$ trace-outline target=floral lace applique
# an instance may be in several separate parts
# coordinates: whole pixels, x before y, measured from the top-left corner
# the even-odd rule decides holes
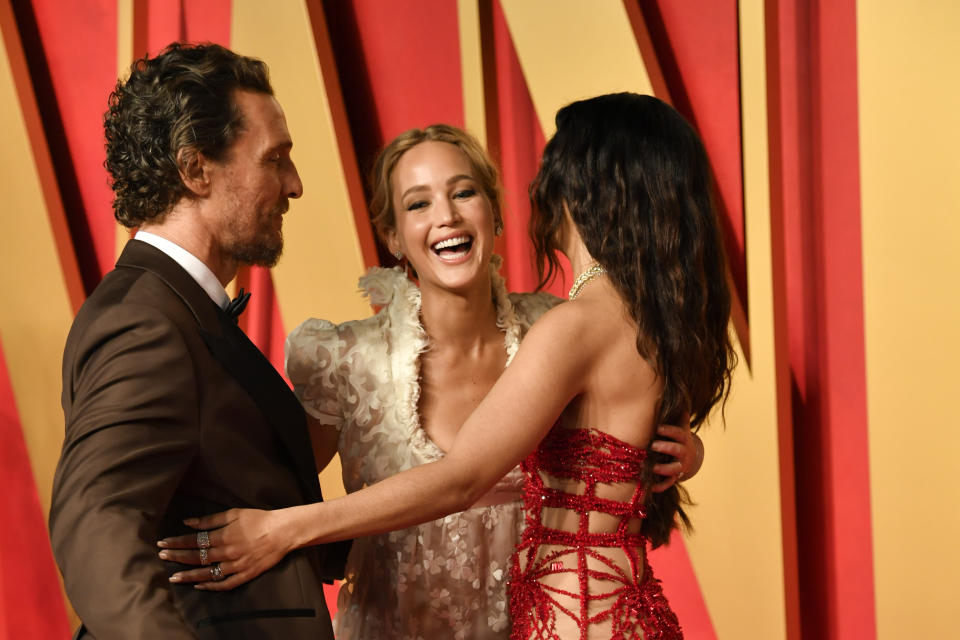
[[[370,318],[336,325],[322,320],[306,320],[287,340],[287,371],[297,394],[310,414],[340,432],[338,443],[345,488],[352,492],[407,469],[444,456],[421,427],[418,415],[420,356],[430,345],[420,321],[420,291],[400,270],[375,268],[362,278],[359,285],[381,310]],[[506,592],[509,558],[519,538],[525,518],[519,501],[474,508],[412,528],[356,540],[347,561],[347,575],[340,591],[335,627],[338,640],[461,638],[465,640],[506,640],[510,629]],[[491,266],[497,318],[509,364],[530,324],[559,300],[548,294],[508,294],[497,270],[501,261],[495,256]],[[517,492],[523,486],[523,473],[516,467],[493,490]]]

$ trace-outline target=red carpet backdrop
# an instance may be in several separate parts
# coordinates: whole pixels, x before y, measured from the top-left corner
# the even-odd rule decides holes
[[[693,531],[651,556],[689,639],[848,639],[953,637],[954,578],[960,570],[957,461],[960,437],[949,403],[959,384],[960,160],[960,88],[952,80],[960,55],[960,7],[943,1],[765,0],[415,0],[0,0],[0,181],[3,193],[0,294],[0,638],[66,638],[77,622],[62,592],[44,524],[63,427],[59,405],[61,349],[73,314],[113,262],[127,235],[112,220],[101,123],[108,93],[132,60],[176,40],[217,42],[268,62],[278,98],[286,112],[305,192],[286,219],[286,251],[278,268],[245,270],[236,283],[255,291],[243,328],[280,369],[285,333],[311,315],[339,322],[372,313],[355,288],[359,274],[390,258],[376,243],[367,218],[363,178],[380,146],[405,129],[442,121],[471,129],[499,161],[507,194],[506,230],[498,246],[510,289],[528,291],[536,284],[526,236],[527,188],[559,107],[575,99],[618,90],[650,93],[674,104],[700,131],[712,162],[736,300],[732,327],[740,357],[724,426],[718,417],[702,432],[708,453],[704,469],[688,484],[696,502]],[[336,462],[320,476],[327,496],[343,493]],[[562,294],[570,283],[567,275],[551,289]]]

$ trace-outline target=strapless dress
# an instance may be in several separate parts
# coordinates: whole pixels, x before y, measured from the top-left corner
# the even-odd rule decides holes
[[[526,477],[524,496],[526,526],[512,560],[509,588],[513,640],[570,640],[576,636],[580,640],[614,639],[675,640],[683,638],[681,628],[646,560],[646,540],[638,527],[645,515],[642,473],[647,452],[596,429],[572,429],[554,426],[538,447],[521,465]],[[561,509],[575,512],[578,525],[575,531],[550,528],[543,524],[544,509]],[[623,483],[636,487],[627,502],[597,496],[597,485]],[[606,514],[620,520],[616,527],[604,526],[605,532],[590,531],[591,514]],[[576,487],[577,492],[567,492],[547,486],[543,477],[553,477],[562,485]]]

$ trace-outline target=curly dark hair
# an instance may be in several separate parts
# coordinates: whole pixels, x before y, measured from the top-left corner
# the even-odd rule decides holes
[[[239,55],[217,44],[188,45],[173,42],[154,58],[144,57],[133,62],[128,80],[119,80],[109,99],[109,107],[104,116],[106,151],[105,166],[112,178],[115,218],[126,227],[134,227],[149,221],[159,221],[183,197],[189,194],[180,176],[180,164],[199,153],[213,160],[221,159],[243,126],[241,114],[233,99],[234,89],[245,89],[273,95],[267,67],[262,61]]]
[[[576,102],[561,109],[556,116],[557,131],[545,148],[540,168],[531,186],[533,209],[529,232],[535,248],[541,288],[559,271],[558,255],[565,204],[591,256],[605,268],[613,285],[626,303],[638,328],[636,347],[663,380],[663,389],[657,416],[659,423],[680,424],[686,413],[697,430],[717,403],[726,400],[736,359],[728,333],[730,305],[721,232],[713,203],[711,175],[705,149],[694,130],[674,109],[656,98],[623,92]],[[663,493],[649,493],[643,532],[655,547],[667,542],[678,517],[688,528],[690,523],[681,505],[691,503],[685,489],[675,486]],[[652,480],[651,466],[664,458],[649,450],[645,481]]]

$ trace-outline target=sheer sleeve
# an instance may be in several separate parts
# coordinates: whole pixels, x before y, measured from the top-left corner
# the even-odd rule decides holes
[[[340,338],[337,326],[326,320],[308,319],[289,334],[285,347],[285,369],[294,388],[294,392],[308,414],[321,423],[340,430],[343,423],[343,413],[341,403],[341,381],[337,371],[340,348]]]

